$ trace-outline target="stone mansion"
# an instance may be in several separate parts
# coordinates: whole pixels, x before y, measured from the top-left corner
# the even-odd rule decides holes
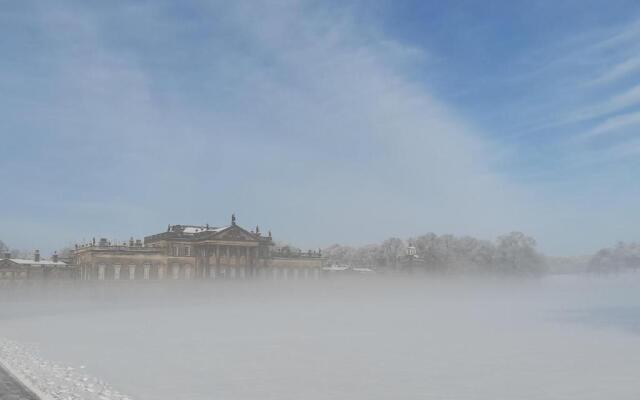
[[[276,250],[270,232],[264,237],[257,226],[252,232],[237,225],[235,216],[232,216],[230,225],[221,227],[184,225],[169,225],[167,231],[145,237],[144,241],[131,239],[128,243],[113,243],[105,239],[93,240],[89,243],[75,246],[72,265],[76,270],[76,278],[82,280],[181,280],[204,279],[243,279],[256,278],[279,279],[309,279],[318,277],[323,266],[324,259],[319,251],[292,252],[287,249]]]

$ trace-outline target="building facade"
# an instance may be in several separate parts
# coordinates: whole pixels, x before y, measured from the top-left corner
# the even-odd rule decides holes
[[[36,250],[32,259],[12,258],[10,253],[4,253],[0,259],[0,281],[29,280],[68,279],[73,279],[76,275],[76,269],[64,262],[59,260],[57,254],[54,254],[50,260],[41,259],[39,251]]]
[[[221,227],[182,225],[169,225],[167,231],[145,237],[144,241],[131,239],[128,243],[116,244],[103,239],[86,244],[76,246],[74,253],[74,263],[78,271],[78,278],[82,280],[182,280],[205,279],[248,279],[252,278],[287,279],[315,278],[319,276],[324,260],[320,252],[292,253],[284,253],[273,250],[274,244],[270,232],[264,237],[257,226],[254,231],[249,231],[237,225],[235,216],[232,216],[231,225]]]

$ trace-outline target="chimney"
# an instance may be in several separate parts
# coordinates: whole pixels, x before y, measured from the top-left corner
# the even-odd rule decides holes
[[[55,263],[57,263],[59,259],[57,252],[54,252],[53,256],[52,257],[52,261]]]
[[[11,259],[11,253],[8,251],[4,252],[4,256],[3,254],[4,259]]]
[[[36,249],[34,253],[34,260],[35,262],[39,262],[40,260],[40,255],[39,250]]]

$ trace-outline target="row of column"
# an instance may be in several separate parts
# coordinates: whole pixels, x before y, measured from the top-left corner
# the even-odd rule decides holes
[[[223,267],[213,268],[212,266],[209,270],[208,279],[262,279],[285,280],[310,279],[319,279],[321,271],[317,268],[273,267],[264,267],[260,268],[252,267]]]
[[[258,248],[254,247],[230,246],[214,246],[210,246],[199,248],[199,265],[204,269],[211,267],[231,266],[244,267],[252,266],[257,264],[258,256]]]
[[[3,271],[5,272],[0,272],[0,279],[27,279],[28,277],[28,272],[26,271]]]
[[[167,279],[178,280],[190,280],[196,278],[193,266],[189,264],[182,265],[173,263],[168,269],[163,265],[144,264],[141,269],[136,265],[123,266],[119,264],[114,265],[98,264],[93,269],[91,265],[84,265],[80,267],[80,280],[163,280]],[[208,271],[203,269],[201,278],[210,279],[268,279],[281,280],[316,279],[320,278],[320,270],[316,268],[274,267],[252,267],[242,266],[238,267],[222,266],[215,267],[211,266]]]

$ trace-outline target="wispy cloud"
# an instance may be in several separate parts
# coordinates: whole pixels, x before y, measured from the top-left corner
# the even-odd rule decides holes
[[[637,111],[640,104],[640,85],[636,84],[640,76],[640,59],[637,55],[640,50],[640,20],[635,20],[629,24],[586,32],[539,51],[537,58],[551,61],[533,69],[539,73],[532,76],[529,83],[534,87],[534,93],[538,93],[540,105],[537,113],[525,120],[517,131],[519,136],[534,135],[556,131],[563,133],[557,137],[558,145],[566,144],[571,159],[576,151],[581,151],[581,143],[586,145],[589,140],[610,135],[633,126],[637,123]],[[599,146],[603,150],[615,144],[601,141]],[[536,82],[541,88],[535,88]]]
[[[634,112],[632,113],[624,114],[609,118],[593,127],[582,136],[585,139],[590,139],[608,134],[619,133],[622,129],[640,125],[640,112]]]
[[[626,77],[640,70],[640,57],[632,57],[608,67],[598,76],[587,82],[590,85],[598,85],[609,84]]]
[[[591,120],[619,112],[634,106],[640,104],[640,84],[625,91],[620,92],[601,102],[595,104],[591,104],[568,115],[563,120],[558,122],[562,124],[573,123],[587,120]]]
[[[640,70],[640,58],[637,54],[640,49],[640,20],[636,20],[625,25],[600,32],[595,33],[596,36],[591,36],[587,45],[581,52],[585,56],[585,60],[597,67],[595,76],[585,81],[585,84],[594,86],[611,84],[617,81],[627,77]]]
[[[594,50],[602,51],[604,50],[615,49],[631,44],[637,44],[637,40],[640,35],[640,21],[636,20],[623,26],[609,29],[603,32],[596,32],[598,36],[594,37],[593,43],[589,46]]]

